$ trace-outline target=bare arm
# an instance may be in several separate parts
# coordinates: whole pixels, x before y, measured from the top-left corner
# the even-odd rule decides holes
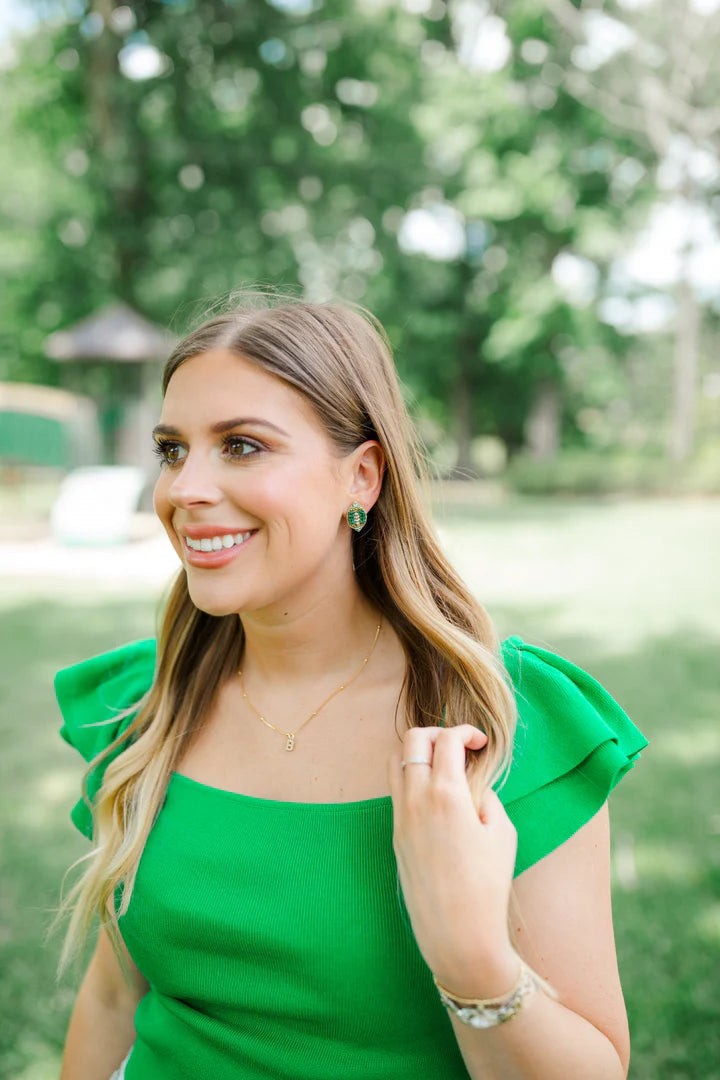
[[[630,1049],[626,1015],[617,967],[611,911],[609,861],[609,818],[606,804],[582,829],[557,849],[518,877],[515,890],[524,921],[515,923],[520,954],[559,991],[559,1003],[538,991],[521,1012],[508,1023],[480,1032],[453,1019],[453,1028],[470,1075],[490,1080],[562,1080],[570,1075],[576,1080],[623,1080],[627,1075]]]
[[[101,926],[96,948],[80,987],[66,1037],[60,1080],[107,1080],[126,1055],[135,1039],[134,1015],[139,1002],[150,987],[123,947],[124,952],[132,977],[132,987],[127,986],[106,931]]]
[[[402,751],[391,755],[388,762],[394,814],[394,844],[403,894],[419,948],[438,981],[458,997],[480,999],[503,997],[517,978],[521,955],[556,988],[559,1001],[538,990],[512,1020],[487,1029],[476,1029],[452,1017],[453,1031],[472,1080],[626,1080],[629,1056],[627,1020],[618,976],[610,904],[609,821],[606,805],[572,837],[518,877],[515,889],[524,923],[514,944],[508,932],[508,909],[517,842],[516,831],[495,791],[487,787],[475,804],[465,773],[465,747],[481,749],[488,737],[470,724],[449,728],[408,728]]]

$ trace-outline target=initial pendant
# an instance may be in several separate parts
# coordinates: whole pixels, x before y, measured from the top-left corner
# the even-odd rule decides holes
[[[286,746],[285,747],[286,751],[290,751],[294,750],[295,742],[295,737],[293,733],[289,733],[287,736]]]

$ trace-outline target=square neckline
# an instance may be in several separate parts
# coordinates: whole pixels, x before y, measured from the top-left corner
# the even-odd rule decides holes
[[[174,769],[170,776],[171,782],[177,779],[202,791],[213,793],[217,796],[228,797],[252,805],[276,809],[331,812],[351,811],[366,808],[371,809],[391,805],[392,795],[371,797],[367,799],[329,802],[272,799],[260,796],[254,796],[204,783]]]
[[[254,796],[204,783],[193,778],[177,770],[172,770],[170,777],[171,781],[177,778],[197,788],[222,796],[229,796],[247,803],[272,808],[280,808],[288,810],[295,810],[309,808],[310,810],[336,812],[366,808],[375,808],[392,804],[392,795],[371,797],[367,799],[329,802],[272,799],[260,796]],[[444,727],[447,707],[445,704],[440,725]]]

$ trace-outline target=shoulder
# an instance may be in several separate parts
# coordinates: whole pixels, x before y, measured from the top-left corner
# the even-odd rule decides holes
[[[110,745],[130,723],[137,711],[136,707],[152,686],[156,661],[156,642],[153,637],[128,643],[61,669],[54,676],[54,689],[62,717],[59,735],[90,763]],[[70,814],[74,823],[87,837],[92,835],[90,812],[84,800],[80,799]],[[113,755],[108,754],[96,768],[89,770],[87,788],[90,799],[101,785],[103,772]],[[116,750],[119,754],[126,745],[121,743]]]
[[[108,737],[112,727],[88,726],[112,718],[146,693],[152,683],[155,668],[156,640],[151,638],[128,643],[112,650],[91,657],[57,671],[54,678],[54,688],[64,721],[60,731],[61,736],[78,750],[89,762],[114,736]]]
[[[496,789],[518,832],[517,875],[568,839],[599,810],[618,781],[634,764],[647,741],[620,705],[594,677],[569,660],[545,648],[527,643],[515,635],[502,642],[502,657],[515,691],[518,719],[510,770]]]

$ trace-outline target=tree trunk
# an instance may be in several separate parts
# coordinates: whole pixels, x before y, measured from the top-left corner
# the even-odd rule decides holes
[[[675,334],[673,384],[672,421],[668,447],[669,457],[676,462],[685,461],[690,455],[694,447],[697,373],[700,318],[700,309],[690,284],[684,277],[677,286],[677,317]]]
[[[148,200],[146,178],[148,174],[142,143],[133,127],[133,116],[121,105],[122,96],[117,93],[118,82],[122,77],[118,71],[118,39],[109,26],[116,0],[92,0],[92,11],[103,19],[103,31],[88,43],[89,57],[86,78],[88,107],[94,144],[94,154],[98,181],[104,189],[106,222],[103,233],[111,239],[115,267],[111,287],[114,294],[133,306],[135,302],[135,271],[138,257],[135,227],[142,219]]]
[[[100,34],[89,42],[89,64],[87,70],[87,92],[92,134],[97,150],[105,157],[111,156],[114,131],[111,98],[113,81],[117,76],[117,49],[108,23],[114,7],[113,0],[93,0],[92,12],[103,19],[103,28]]]
[[[526,443],[532,459],[536,461],[548,461],[553,459],[558,452],[560,441],[560,399],[557,385],[548,381],[540,381],[537,385],[534,399],[525,423],[525,433]]]
[[[453,472],[457,474],[458,478],[467,478],[475,473],[471,457],[472,431],[471,402],[471,394],[467,369],[465,365],[465,359],[461,354],[461,367],[453,389],[454,436],[457,447],[457,455]],[[461,344],[461,353],[465,347]]]
[[[473,435],[473,376],[481,362],[477,321],[468,309],[467,300],[468,291],[472,285],[475,271],[465,256],[458,264],[458,284],[457,295],[462,315],[462,327],[458,336],[458,372],[453,388],[452,398],[453,410],[453,435],[456,441],[457,453],[453,474],[459,479],[472,479],[477,477],[477,471],[473,465],[471,452]]]

